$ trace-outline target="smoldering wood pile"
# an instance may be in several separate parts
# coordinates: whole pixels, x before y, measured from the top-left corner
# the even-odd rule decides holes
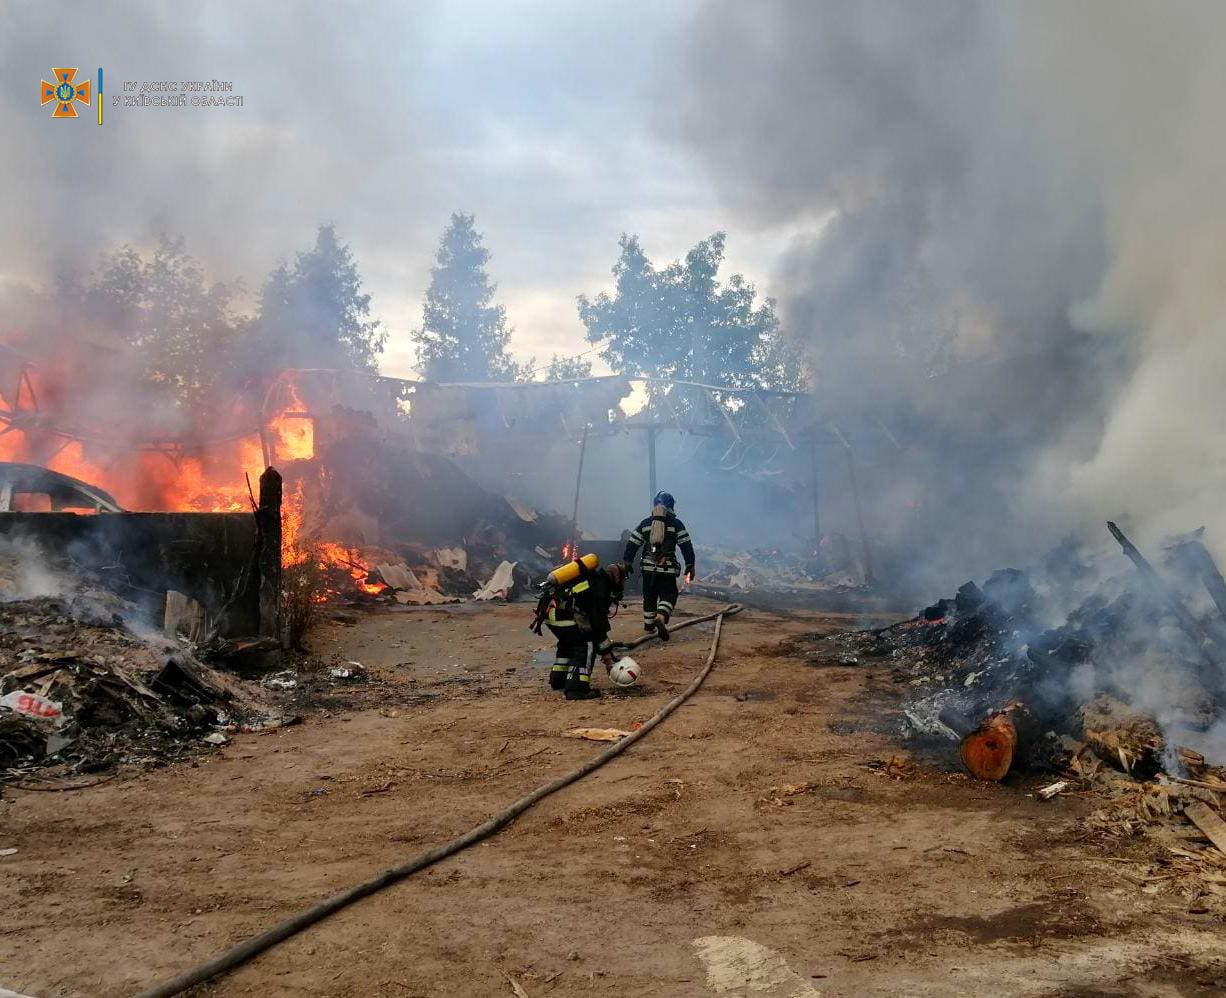
[[[1043,573],[1035,583],[1027,573],[1004,569],[980,585],[970,582],[910,620],[887,628],[829,637],[844,665],[871,659],[890,663],[894,680],[907,687],[903,704],[906,734],[933,747],[955,747],[969,776],[989,780],[1025,777],[1041,801],[1077,794],[1095,803],[1075,837],[1114,850],[1127,849],[1134,869],[1118,871],[1140,887],[1186,899],[1190,912],[1226,914],[1226,588],[1199,531],[1166,543],[1159,571],[1113,523],[1108,527],[1136,568],[1085,588],[1095,574],[1076,559],[1056,559],[1062,570]]]
[[[952,597],[937,601],[911,620],[882,629],[834,637],[845,661],[884,658],[892,663],[895,681],[910,686],[903,710],[908,735],[959,743],[963,761],[974,775],[997,780],[1012,769],[1061,769],[1082,745],[1129,774],[1151,776],[1162,770],[1184,776],[1178,749],[1184,747],[1211,756],[1226,750],[1226,589],[1199,532],[1175,539],[1165,547],[1162,573],[1152,566],[1113,523],[1109,526],[1138,570],[1111,576],[1080,596],[1075,609],[1063,616],[1059,611],[1075,590],[1068,573],[1043,576],[1036,584],[1029,574],[1011,568],[996,572],[980,586],[969,581]]]
[[[513,566],[513,591],[526,592],[564,557],[561,548],[574,531],[570,518],[553,512],[535,510],[506,496],[485,489],[447,457],[415,452],[398,437],[364,425],[325,449],[317,461],[303,462],[293,470],[305,498],[305,516],[297,541],[303,547],[320,544],[332,550],[323,589],[329,600],[361,605],[374,603],[424,605],[470,599],[496,576],[504,563]]]

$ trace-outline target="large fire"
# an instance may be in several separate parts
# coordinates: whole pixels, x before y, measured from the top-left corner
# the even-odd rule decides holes
[[[286,477],[282,508],[283,564],[296,565],[314,557],[331,575],[342,569],[359,592],[374,596],[388,588],[382,582],[368,581],[369,569],[360,562],[357,551],[333,542],[315,541],[305,536],[306,503],[302,476],[286,473],[316,457],[316,421],[293,380],[283,377],[275,380],[265,399],[262,419],[246,420],[247,429],[194,445],[177,441],[132,441],[119,446],[103,432],[92,438],[87,431],[63,428],[47,408],[59,396],[48,379],[41,381],[33,368],[24,365],[14,387],[0,391],[0,460],[40,465],[105,489],[126,509],[204,512],[239,512],[251,510],[259,477],[268,464],[277,467]],[[48,508],[29,496],[17,508],[34,512]],[[262,421],[263,433],[251,424]]]

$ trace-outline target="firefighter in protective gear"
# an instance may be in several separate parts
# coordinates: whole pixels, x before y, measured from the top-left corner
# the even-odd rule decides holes
[[[692,580],[694,576],[695,555],[690,534],[674,511],[675,499],[668,492],[660,492],[654,497],[652,511],[629,535],[623,558],[627,571],[631,569],[635,553],[642,547],[641,568],[643,575],[643,609],[644,631],[657,633],[662,640],[669,640],[668,623],[678,600],[678,579],[682,570],[676,554],[679,549],[684,559],[686,580]]]
[[[561,587],[547,582],[541,595],[532,629],[539,634],[543,623],[558,640],[550,677],[550,688],[564,691],[566,700],[585,700],[600,697],[600,692],[591,687],[591,674],[597,655],[608,669],[613,663],[609,610],[622,599],[624,576],[622,565],[615,564],[606,568],[590,569],[576,558],[575,564],[580,566],[578,577],[570,584]]]

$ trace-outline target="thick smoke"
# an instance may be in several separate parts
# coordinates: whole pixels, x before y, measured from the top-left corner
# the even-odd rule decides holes
[[[387,200],[408,183],[423,184],[431,174],[417,140],[426,117],[414,87],[394,86],[424,45],[418,22],[432,9],[426,5],[393,11],[314,1],[289,7],[224,0],[216,5],[175,7],[139,0],[117,10],[86,4],[67,17],[49,17],[37,3],[7,3],[0,40],[0,159],[19,197],[8,197],[0,208],[0,272],[41,280],[51,271],[88,266],[97,252],[126,242],[150,245],[161,231],[187,235],[189,250],[209,263],[219,279],[254,273],[257,281],[280,259],[309,244],[317,224],[335,219],[344,231],[361,228],[371,244],[387,248],[404,238],[387,209]],[[125,82],[202,80],[231,81],[245,105],[236,108],[114,107]],[[79,66],[79,79],[96,83],[97,66],[104,68],[105,125],[96,127],[91,108],[76,104],[85,121],[54,121],[35,98],[38,84],[54,66]],[[393,38],[401,42],[391,62]]]
[[[826,396],[901,420],[927,471],[942,533],[956,549],[940,568],[966,573],[1015,557],[1076,527],[1100,532],[1107,516],[1129,514],[1141,541],[1206,522],[1220,552],[1226,532],[1213,521],[1225,471],[1214,455],[1226,418],[1219,392],[1226,342],[1220,332],[1226,203],[1218,189],[1226,148],[1218,121],[1226,67],[1214,46],[1226,27],[1226,9],[1211,4],[898,2],[894,1],[737,4],[715,0],[694,20],[676,114],[665,125],[701,156],[740,222],[765,228],[824,209],[833,216],[822,234],[791,252],[778,281],[786,323],[810,348]],[[968,549],[984,560],[966,565]]]

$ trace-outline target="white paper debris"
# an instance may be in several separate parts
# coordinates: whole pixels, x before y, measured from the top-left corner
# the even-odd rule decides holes
[[[467,571],[467,553],[465,549],[459,546],[451,548],[440,548],[433,552],[436,561],[439,566],[463,571]]]
[[[513,570],[518,563],[503,561],[498,567],[489,581],[479,590],[473,594],[476,600],[490,600],[496,598],[506,599],[513,585]]]

